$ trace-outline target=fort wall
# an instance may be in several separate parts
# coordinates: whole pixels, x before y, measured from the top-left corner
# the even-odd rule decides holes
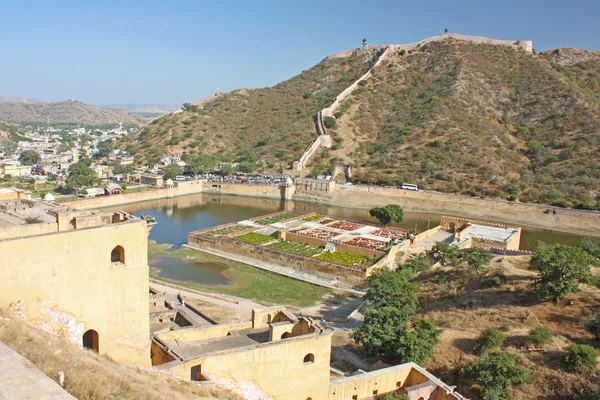
[[[239,383],[246,382],[257,385],[264,393],[275,399],[304,400],[309,399],[327,399],[329,387],[329,372],[331,341],[331,333],[305,335],[276,341],[212,353],[194,360],[174,361],[154,368],[160,370],[167,371],[186,380],[190,379],[193,366],[197,368],[207,380],[213,377]],[[304,362],[305,357],[312,353],[314,361],[310,362]]]
[[[4,306],[10,305],[30,321],[59,336],[65,337],[81,344],[84,333],[89,330],[97,331],[97,350],[119,362],[146,367],[150,365],[150,359],[147,245],[147,223],[138,219],[126,222],[96,227],[48,233],[35,236],[9,238],[0,240],[0,280],[3,285],[0,294],[0,303]],[[112,262],[112,252],[118,245],[122,247],[123,262]],[[31,229],[40,229],[42,225]]]

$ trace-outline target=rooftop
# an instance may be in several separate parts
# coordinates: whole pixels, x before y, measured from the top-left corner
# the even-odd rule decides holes
[[[518,233],[518,229],[514,228],[504,228],[488,226],[473,224],[472,229],[468,232],[464,234],[465,238],[471,237],[476,238],[496,241],[505,242],[509,240],[512,236]]]

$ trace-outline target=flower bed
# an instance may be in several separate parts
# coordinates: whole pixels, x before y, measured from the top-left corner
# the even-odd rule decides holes
[[[316,215],[310,216],[303,219],[305,221],[310,222],[319,220],[323,218],[323,216],[318,214]]]
[[[379,249],[380,248],[386,244],[386,242],[365,238],[359,237],[354,238],[354,239],[344,242],[345,244],[349,244],[355,246],[371,250]]]
[[[342,221],[337,221],[327,226],[329,227],[343,230],[347,231],[353,231],[361,227],[360,225]]]
[[[323,240],[326,240],[339,235],[339,233],[331,231],[319,229],[309,229],[298,232],[298,234],[299,234],[308,236]]]
[[[248,230],[250,227],[242,225],[232,225],[232,226],[224,228],[211,231],[208,231],[200,234],[200,236],[209,237],[213,238],[223,236],[232,233],[245,230]]]
[[[268,246],[279,250],[308,257],[312,257],[322,252],[322,250],[308,245],[293,242],[285,241],[279,241]]]
[[[401,237],[404,236],[404,232],[399,231],[395,230],[385,229],[384,228],[368,233],[371,235],[377,236],[385,238],[391,238],[396,239]]]
[[[249,232],[249,233],[234,237],[234,239],[253,244],[257,244],[258,245],[267,243],[275,240],[272,236],[264,235],[253,232]]]
[[[296,216],[296,214],[292,213],[285,213],[277,215],[270,217],[264,218],[254,221],[262,225],[267,225],[275,223],[283,220],[292,218]]]
[[[367,258],[363,256],[359,256],[352,254],[344,252],[323,252],[315,257],[315,258],[326,261],[347,266],[352,266],[356,264],[359,264]]]

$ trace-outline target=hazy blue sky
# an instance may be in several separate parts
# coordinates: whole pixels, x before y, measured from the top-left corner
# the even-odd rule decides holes
[[[454,32],[504,39],[531,39],[537,51],[560,47],[573,47],[600,50],[600,36],[597,23],[600,16],[600,0],[573,0],[568,2],[555,0],[399,1],[289,1],[283,0],[147,1],[60,1],[0,0],[0,95],[26,96],[48,101],[72,98],[95,104],[118,103],[178,103],[197,100],[212,94],[217,86],[226,91],[241,87],[259,87],[270,86],[309,68],[331,53],[359,46],[364,36],[373,44],[408,43],[442,33],[445,27]]]

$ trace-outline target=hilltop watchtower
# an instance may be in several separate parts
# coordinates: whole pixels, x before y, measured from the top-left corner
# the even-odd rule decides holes
[[[364,49],[368,47],[368,43],[366,38],[363,38],[362,43],[362,48]]]

